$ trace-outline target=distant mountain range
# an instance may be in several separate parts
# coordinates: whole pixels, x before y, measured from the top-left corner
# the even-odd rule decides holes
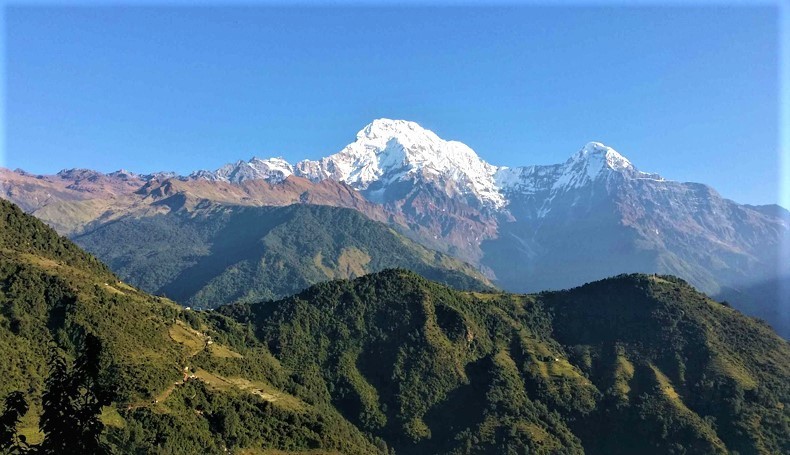
[[[790,336],[790,304],[778,289],[790,280],[790,212],[778,206],[746,206],[723,198],[704,184],[675,182],[642,171],[615,150],[597,142],[588,143],[560,165],[509,167],[488,164],[461,142],[444,140],[411,121],[379,119],[364,127],[349,146],[323,159],[292,164],[280,158],[257,159],[229,164],[214,171],[198,171],[184,177],[162,172],[145,176],[123,171],[107,174],[84,170],[65,171],[53,176],[33,176],[20,171],[2,171],[3,196],[78,240],[112,221],[131,217],[137,219],[181,210],[192,211],[209,204],[256,206],[279,206],[302,203],[354,208],[375,221],[383,222],[411,240],[474,265],[496,285],[509,291],[522,292],[565,288],[624,272],[663,273],[680,276],[710,295],[720,296],[753,314],[768,319],[784,336]],[[751,290],[760,288],[756,304]],[[765,291],[765,286],[775,286],[777,291]]]

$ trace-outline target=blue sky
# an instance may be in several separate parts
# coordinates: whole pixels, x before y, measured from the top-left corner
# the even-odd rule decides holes
[[[84,167],[107,171],[123,168],[139,172],[170,170],[184,173],[254,156],[282,156],[292,162],[332,154],[353,140],[355,133],[376,117],[413,119],[445,138],[464,141],[491,163],[511,166],[562,162],[591,139],[613,146],[640,168],[676,180],[705,182],[739,203],[779,203],[779,24],[777,7],[717,6],[697,7],[658,6],[648,7],[517,6],[501,7],[282,7],[266,6],[162,7],[74,7],[12,6],[5,9],[5,166],[50,174],[63,168]]]

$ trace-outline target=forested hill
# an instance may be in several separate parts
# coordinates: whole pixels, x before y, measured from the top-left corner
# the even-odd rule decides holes
[[[276,449],[296,452],[318,449],[330,453],[368,454],[385,452],[330,407],[311,404],[283,390],[293,388],[289,373],[241,326],[216,314],[187,311],[167,299],[150,296],[118,280],[100,262],[11,204],[0,200],[0,401],[0,453],[159,453],[180,454],[237,452],[248,448],[254,454]],[[99,343],[100,351],[86,352],[89,339]]]
[[[0,248],[6,255],[11,252],[44,259],[58,261],[66,265],[90,271],[100,275],[110,275],[110,271],[105,265],[64,237],[59,235],[38,219],[25,213],[16,205],[0,197]]]
[[[682,280],[666,276],[630,275],[608,279],[568,291],[526,295],[457,292],[405,271],[393,270],[348,281],[325,282],[289,299],[267,304],[227,306],[218,311],[250,326],[278,360],[304,383],[300,393],[312,401],[332,403],[350,422],[386,441],[400,453],[735,453],[787,453],[790,446],[787,405],[790,398],[790,348],[770,328],[698,293]]]
[[[700,294],[682,281],[666,276],[628,275],[601,281],[568,291],[526,295],[457,291],[403,270],[388,270],[354,279],[324,282],[283,300],[223,307],[216,311],[188,311],[166,299],[151,296],[119,281],[103,265],[12,205],[0,204],[0,399],[6,402],[0,420],[0,451],[73,453],[75,443],[94,452],[191,454],[202,453],[486,454],[491,453],[789,453],[790,347],[764,325]]]

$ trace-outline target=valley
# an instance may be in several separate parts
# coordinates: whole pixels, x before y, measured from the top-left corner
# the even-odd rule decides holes
[[[31,407],[17,431],[32,436],[52,380],[47,378],[48,356],[80,357],[80,340],[89,334],[98,340],[102,360],[95,369],[98,389],[111,391],[109,404],[101,414],[100,446],[131,452],[180,453],[208,452],[263,453],[484,453],[502,449],[540,453],[666,453],[685,446],[697,453],[779,453],[788,448],[788,345],[767,326],[701,294],[675,277],[638,274],[617,276],[565,291],[526,295],[487,290],[473,292],[455,290],[403,269],[391,269],[350,280],[327,281],[281,300],[223,306],[214,311],[189,310],[120,282],[103,264],[12,204],[2,201],[0,255],[0,346],[6,360],[2,396],[19,389]],[[30,438],[34,449],[52,439]]]

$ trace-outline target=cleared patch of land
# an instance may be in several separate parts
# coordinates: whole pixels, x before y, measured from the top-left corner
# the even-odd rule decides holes
[[[309,406],[299,399],[276,388],[262,381],[252,381],[242,378],[227,378],[207,371],[199,368],[194,374],[196,378],[203,381],[210,387],[219,390],[229,390],[234,388],[260,397],[265,400],[285,409],[296,411],[303,411]]]

